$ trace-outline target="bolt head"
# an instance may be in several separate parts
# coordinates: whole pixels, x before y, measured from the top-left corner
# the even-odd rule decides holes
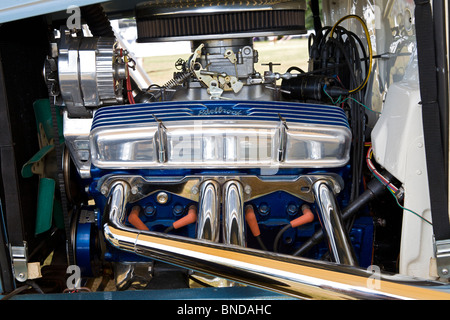
[[[267,204],[263,203],[258,207],[260,208],[258,208],[261,215],[265,215],[269,214],[270,210],[270,208]]]
[[[154,215],[156,210],[155,209],[154,207],[150,205],[151,206],[147,206],[144,211],[144,214],[148,216],[150,216]]]
[[[287,209],[287,213],[290,215],[295,215],[298,211],[298,206],[294,204],[290,204]]]
[[[168,194],[164,192],[159,192],[156,198],[156,199],[159,204],[163,204],[167,203],[168,199]]]
[[[176,217],[177,216],[181,215],[184,211],[184,207],[181,205],[175,205],[175,207],[173,209],[173,213]]]

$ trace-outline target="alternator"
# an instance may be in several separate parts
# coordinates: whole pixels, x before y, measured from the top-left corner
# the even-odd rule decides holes
[[[69,33],[62,35],[58,46],[58,60],[57,64],[59,83],[59,89],[63,102],[71,116],[78,117],[82,117],[88,113],[90,108],[94,108],[123,102],[122,87],[122,80],[126,78],[127,74],[127,69],[123,59],[117,59],[115,47],[115,39],[111,37],[75,37]]]

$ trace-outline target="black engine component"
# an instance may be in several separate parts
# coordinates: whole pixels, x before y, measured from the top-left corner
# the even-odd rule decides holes
[[[278,0],[269,4],[260,0],[245,4],[243,3],[214,2],[206,0],[202,1],[193,1],[186,0],[176,3],[176,6],[168,7],[166,3],[158,3],[154,1],[149,1],[136,6],[136,15],[138,39],[142,42],[176,40],[181,39],[188,40],[192,35],[195,39],[222,38],[253,36],[263,36],[284,34],[298,34],[305,33],[305,10],[304,3],[300,1],[288,1]]]
[[[283,95],[286,99],[308,100],[323,101],[329,101],[330,97],[333,98],[348,94],[349,91],[339,86],[337,79],[327,76],[306,74],[289,79],[284,79],[282,82],[281,87]]]

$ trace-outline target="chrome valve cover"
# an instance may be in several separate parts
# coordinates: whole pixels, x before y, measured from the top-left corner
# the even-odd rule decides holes
[[[351,134],[345,113],[341,108],[333,106],[280,102],[212,101],[190,102],[166,102],[128,106],[112,106],[99,109],[94,116],[89,140],[92,165],[102,169],[198,168],[273,168],[284,167],[307,168],[330,168],[343,166],[348,162],[351,139]]]

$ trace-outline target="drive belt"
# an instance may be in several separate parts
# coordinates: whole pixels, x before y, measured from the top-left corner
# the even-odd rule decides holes
[[[63,147],[60,140],[60,131],[58,125],[58,117],[57,113],[59,109],[55,102],[58,92],[56,82],[52,81],[48,81],[49,100],[50,104],[52,122],[54,141],[54,146],[57,164],[57,183],[59,187],[60,200],[63,213],[66,242],[67,263],[74,266],[75,262],[71,236],[71,219],[69,213],[69,205],[66,192],[65,185],[63,162]],[[51,65],[48,65],[47,72],[54,72]],[[52,75],[46,75],[48,79],[52,79]]]

